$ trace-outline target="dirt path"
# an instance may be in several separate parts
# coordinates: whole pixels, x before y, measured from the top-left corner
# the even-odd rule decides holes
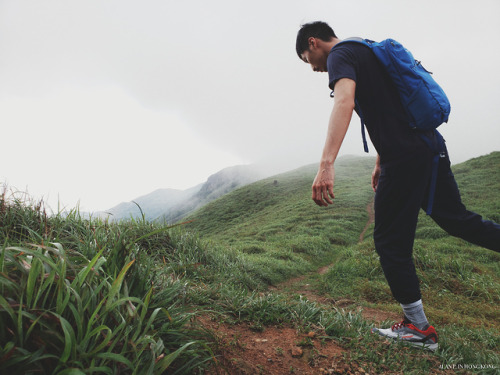
[[[343,358],[344,349],[330,340],[324,340],[325,334],[319,329],[308,332],[299,332],[296,328],[288,326],[272,327],[267,327],[261,332],[254,331],[248,324],[227,325],[213,320],[207,320],[202,323],[214,333],[219,344],[219,364],[218,369],[213,369],[207,374],[242,374],[246,375],[265,374],[275,375],[288,374],[327,374],[336,362],[335,368],[340,370],[340,374],[348,372],[343,370],[352,368]]]
[[[370,225],[374,223],[375,219],[374,204],[374,198],[373,198],[366,208],[369,216],[368,220],[365,226],[360,235],[359,239],[359,243],[363,242],[366,232],[370,226]]]
[[[211,370],[208,374],[235,374],[242,375],[267,374],[271,375],[292,374],[369,374],[374,372],[369,365],[350,360],[350,353],[333,340],[329,339],[324,331],[319,327],[314,328],[307,332],[300,332],[297,328],[289,326],[267,327],[261,332],[255,331],[248,323],[228,324],[218,322],[216,318],[207,316],[200,319],[200,323],[214,334],[219,345],[219,368]],[[316,274],[325,274],[332,265],[319,268],[315,272],[288,280],[269,289],[273,292],[289,294],[299,294],[310,300],[323,305],[325,309],[334,307],[352,311],[360,311],[364,318],[376,322],[380,322],[389,318],[398,319],[399,315],[390,312],[358,306],[354,301],[343,299],[336,300],[326,296],[322,296],[317,293],[309,282],[310,278]]]
[[[360,312],[365,319],[378,323],[388,319],[399,320],[401,316],[392,312],[371,308],[361,306],[353,300],[343,298],[341,299],[337,299],[319,294],[309,282],[309,278],[317,274],[325,274],[334,264],[329,264],[331,265],[321,267],[312,273],[293,278],[281,283],[274,287],[270,287],[270,290],[276,291],[282,293],[299,294],[311,301],[324,305],[325,308],[333,308],[331,307],[341,308],[345,310]]]
[[[308,332],[300,332],[297,328],[289,326],[267,327],[261,332],[256,332],[248,323],[230,324],[221,323],[214,317],[205,316],[199,319],[200,323],[214,334],[219,345],[219,367],[208,372],[208,374],[241,374],[245,375],[262,374],[276,375],[285,374],[367,374],[372,372],[368,364],[362,364],[350,360],[350,352],[343,348],[333,340],[326,338],[327,334],[318,327],[312,329]],[[322,267],[311,273],[290,279],[269,289],[272,293],[298,294],[312,301],[322,305],[325,309],[338,308],[350,311],[360,312],[366,320],[370,320],[376,323],[389,319],[399,320],[400,316],[394,313],[361,306],[353,300],[345,299],[336,299],[319,294],[311,284],[311,278],[327,273],[332,265]],[[367,230],[374,221],[373,199],[367,206],[368,220],[359,238],[359,242],[363,241]]]

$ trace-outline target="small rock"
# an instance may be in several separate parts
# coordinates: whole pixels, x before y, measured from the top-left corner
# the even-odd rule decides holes
[[[294,346],[296,347],[292,347],[292,357],[301,357],[303,355],[303,351],[300,347]]]
[[[264,343],[268,341],[267,339],[255,339],[254,341],[258,343]]]

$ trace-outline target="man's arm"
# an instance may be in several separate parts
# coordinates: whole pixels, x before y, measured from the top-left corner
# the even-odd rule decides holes
[[[334,164],[348,128],[351,119],[355,104],[355,81],[348,78],[342,78],[336,83],[334,88],[335,94],[335,100],[329,122],[327,135],[318,173],[312,185],[312,199],[320,206],[326,206],[333,203],[331,199],[334,198],[333,190],[334,180]]]

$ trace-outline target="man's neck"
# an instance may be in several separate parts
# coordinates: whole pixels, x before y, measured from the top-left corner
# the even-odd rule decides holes
[[[337,43],[341,42],[342,40],[337,38],[333,38],[331,42],[330,40],[331,47],[330,45],[330,49],[334,47]]]
[[[329,52],[337,43],[341,42],[341,40],[337,38],[333,38],[329,41],[325,42],[323,40],[323,47],[326,52]]]

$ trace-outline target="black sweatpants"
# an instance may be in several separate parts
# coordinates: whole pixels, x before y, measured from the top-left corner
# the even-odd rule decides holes
[[[408,304],[421,299],[419,283],[413,261],[412,252],[418,216],[420,208],[426,208],[429,196],[429,187],[432,171],[432,152],[426,148],[422,154],[407,160],[381,166],[381,173],[375,197],[375,224],[374,237],[376,250],[380,257],[381,265],[394,297],[399,303]],[[450,168],[450,162],[446,152],[445,157],[440,157],[433,209],[431,217],[438,225],[450,234],[495,251],[500,251],[500,225],[490,221],[483,220],[481,216],[467,210],[462,203],[457,185]]]

